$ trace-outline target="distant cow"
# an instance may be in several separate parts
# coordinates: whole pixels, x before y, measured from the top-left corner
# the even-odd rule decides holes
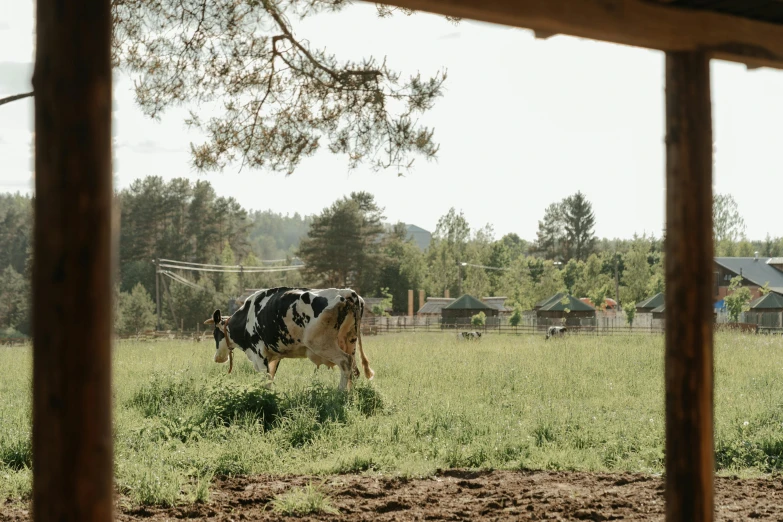
[[[477,340],[481,338],[481,332],[473,331],[471,332],[462,332],[458,333],[458,339],[463,340]]]
[[[563,326],[550,326],[547,331],[546,340],[550,339],[552,337],[562,337],[566,334],[567,328]]]
[[[219,309],[204,324],[215,324],[214,337],[216,343],[215,362],[222,363],[231,360],[230,371],[233,365],[233,350],[238,347],[244,352],[258,372],[264,368],[271,382],[281,358],[308,358],[317,365],[337,366],[341,372],[340,389],[351,388],[352,375],[359,376],[354,355],[358,345],[365,376],[372,380],[374,373],[364,352],[361,339],[361,321],[364,310],[364,300],[352,289],[333,289],[317,290],[281,287],[259,291],[247,298],[241,308],[229,317],[222,317]]]

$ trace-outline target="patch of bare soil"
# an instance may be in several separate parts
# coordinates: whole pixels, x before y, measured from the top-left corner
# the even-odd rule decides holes
[[[301,520],[366,520],[370,521],[429,520],[664,520],[663,482],[661,478],[637,474],[607,474],[564,472],[477,472],[448,470],[432,478],[412,480],[351,475],[324,477],[293,476],[289,477],[269,476],[240,477],[215,481],[209,504],[162,508],[129,506],[126,499],[118,498],[116,519],[120,521],[191,519],[218,521],[277,520],[284,518],[271,510],[271,499],[294,486],[302,486],[311,482],[327,494],[340,512],[339,516],[326,514],[297,517]],[[716,481],[716,521],[783,520],[783,479],[736,479],[718,477]],[[0,512],[0,521],[25,521],[31,518],[26,509],[8,504]]]

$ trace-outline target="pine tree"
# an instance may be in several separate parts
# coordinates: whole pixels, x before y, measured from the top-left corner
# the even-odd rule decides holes
[[[565,199],[563,203],[563,219],[567,245],[568,259],[574,258],[584,262],[593,251],[596,239],[594,234],[595,218],[591,204],[581,192],[577,193]]]
[[[381,244],[379,240],[383,230],[381,223],[383,211],[375,204],[373,196],[367,193],[352,193],[350,197],[339,200],[314,218],[307,237],[301,241],[298,252],[306,267],[305,277],[313,283],[339,287],[350,286],[359,292],[372,287],[376,275]]]
[[[545,259],[554,260],[564,260],[567,253],[567,249],[565,231],[565,210],[562,202],[550,204],[546,209],[543,220],[538,222],[538,227],[536,243],[536,251],[544,255]]]

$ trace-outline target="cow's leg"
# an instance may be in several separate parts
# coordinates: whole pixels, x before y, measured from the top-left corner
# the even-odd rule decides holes
[[[311,349],[316,355],[330,362],[339,368],[341,373],[340,390],[349,390],[352,386],[352,370],[355,364],[353,355],[346,353],[337,346],[324,346],[326,347],[313,346]]]
[[[274,380],[274,376],[276,371],[279,364],[279,360],[270,361],[264,352],[261,357],[262,357],[263,364],[266,371],[265,374],[266,382],[264,383],[264,387],[271,389]]]
[[[280,359],[276,359],[278,360],[269,361],[267,367],[267,372],[273,381],[280,362]]]

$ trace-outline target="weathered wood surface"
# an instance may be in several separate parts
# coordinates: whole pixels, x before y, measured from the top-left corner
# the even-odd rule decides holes
[[[110,0],[37,0],[36,50],[33,83],[35,91],[35,203],[33,285],[33,459],[33,515],[36,521],[90,522],[107,521],[113,517],[113,484],[111,410],[111,337],[112,333],[111,236],[112,189],[111,144],[112,76],[110,57]]]
[[[783,26],[706,11],[689,10],[670,6],[665,3],[639,0],[388,0],[386,4],[446,15],[532,29],[541,38],[562,34],[664,51],[708,51],[711,57],[744,63],[754,67],[761,66],[783,68]]]
[[[665,336],[666,342],[665,378],[666,390],[666,520],[670,522],[705,522],[713,520],[713,474],[714,466],[713,417],[713,332],[712,287],[713,283],[712,192],[712,159],[713,155],[709,58],[705,53],[686,52],[666,54],[666,132],[667,174],[665,258],[666,292]]]

